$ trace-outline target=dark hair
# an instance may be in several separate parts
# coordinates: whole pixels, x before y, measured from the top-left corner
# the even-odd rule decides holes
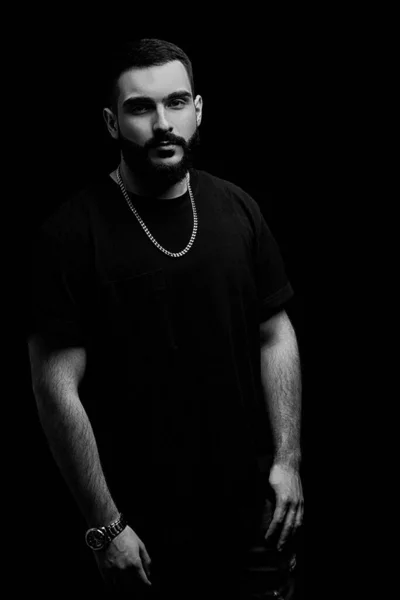
[[[179,60],[186,68],[191,86],[191,91],[194,98],[195,94],[192,62],[185,52],[173,43],[163,40],[151,38],[143,38],[129,42],[125,42],[115,50],[109,60],[110,67],[108,80],[106,84],[106,103],[116,114],[117,106],[120,90],[119,91],[118,80],[121,74],[127,70],[134,68],[144,68],[154,66],[161,66],[172,61]]]

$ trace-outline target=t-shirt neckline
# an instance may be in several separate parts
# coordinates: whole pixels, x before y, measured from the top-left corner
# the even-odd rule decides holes
[[[142,196],[130,191],[127,191],[129,197],[134,205],[143,207],[149,209],[154,208],[162,210],[165,209],[178,208],[189,200],[190,200],[189,190],[186,190],[184,193],[174,198],[168,199],[160,199],[153,196]],[[114,184],[114,189],[116,188],[121,192],[118,183],[108,173],[108,180]],[[194,184],[193,170],[190,170],[191,180],[191,188],[194,195],[193,182]]]

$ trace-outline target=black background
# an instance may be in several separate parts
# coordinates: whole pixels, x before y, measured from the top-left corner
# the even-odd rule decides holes
[[[146,36],[166,39],[180,45],[192,59],[196,90],[203,98],[204,105],[200,147],[196,166],[240,185],[257,201],[280,247],[296,295],[287,308],[299,340],[303,371],[303,481],[306,503],[306,513],[299,567],[300,587],[306,586],[308,598],[314,597],[315,584],[321,553],[330,551],[325,532],[333,526],[325,524],[315,547],[311,531],[312,509],[327,497],[320,487],[325,467],[315,435],[316,429],[323,438],[336,409],[332,388],[334,381],[321,375],[320,368],[331,343],[326,333],[331,309],[324,302],[322,280],[327,274],[333,284],[329,293],[335,294],[338,272],[332,269],[320,240],[332,232],[334,212],[341,211],[343,180],[350,165],[346,148],[340,146],[342,104],[349,95],[350,76],[347,61],[344,69],[340,40],[332,36],[326,45],[324,27],[319,32],[280,28],[276,33],[270,26],[256,35],[210,33],[166,35],[163,30],[135,29],[130,37]],[[39,37],[28,47],[30,60],[26,67],[19,108],[22,117],[16,141],[20,166],[27,175],[20,207],[25,219],[27,247],[34,228],[72,192],[78,189],[99,171],[115,169],[118,160],[104,125],[100,92],[104,64],[112,39],[88,34],[71,37],[58,34]],[[35,546],[30,553],[29,577],[33,588],[51,593],[48,574],[65,574],[65,563],[71,562],[71,573],[79,572],[82,585],[88,585],[96,568],[83,543],[84,524],[51,457],[39,425],[31,387],[27,349],[22,340],[21,365],[17,386],[23,414],[23,452],[16,464],[18,501],[30,534],[35,531]],[[313,572],[306,585],[304,571]],[[315,492],[315,478],[320,478]],[[316,453],[321,462],[316,466]]]

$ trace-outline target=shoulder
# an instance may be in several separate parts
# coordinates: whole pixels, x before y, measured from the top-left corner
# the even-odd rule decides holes
[[[208,194],[212,193],[220,205],[242,217],[250,220],[257,230],[259,228],[263,219],[259,205],[255,198],[246,190],[236,183],[203,170],[196,170],[198,186],[199,192],[203,192]]]
[[[234,195],[234,194],[242,196],[248,196],[248,194],[243,188],[231,181],[220,177],[216,175],[204,170],[196,169],[196,174],[200,185],[212,187],[219,191]]]
[[[93,219],[94,209],[99,200],[104,194],[108,186],[112,187],[114,184],[108,174],[91,180],[86,183],[81,187],[70,193],[56,206],[48,213],[39,225],[37,231],[38,235],[48,237],[56,238],[60,240],[67,239],[76,239],[87,236],[90,228],[90,224]]]

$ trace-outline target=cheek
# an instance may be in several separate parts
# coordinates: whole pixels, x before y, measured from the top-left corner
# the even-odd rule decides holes
[[[129,140],[142,145],[151,138],[151,129],[146,122],[135,123],[133,124],[127,120],[124,122],[120,123],[120,130],[123,136]]]
[[[187,140],[193,135],[196,129],[196,119],[191,116],[182,123],[181,124],[179,133]],[[178,128],[179,130],[179,126],[178,124]]]

